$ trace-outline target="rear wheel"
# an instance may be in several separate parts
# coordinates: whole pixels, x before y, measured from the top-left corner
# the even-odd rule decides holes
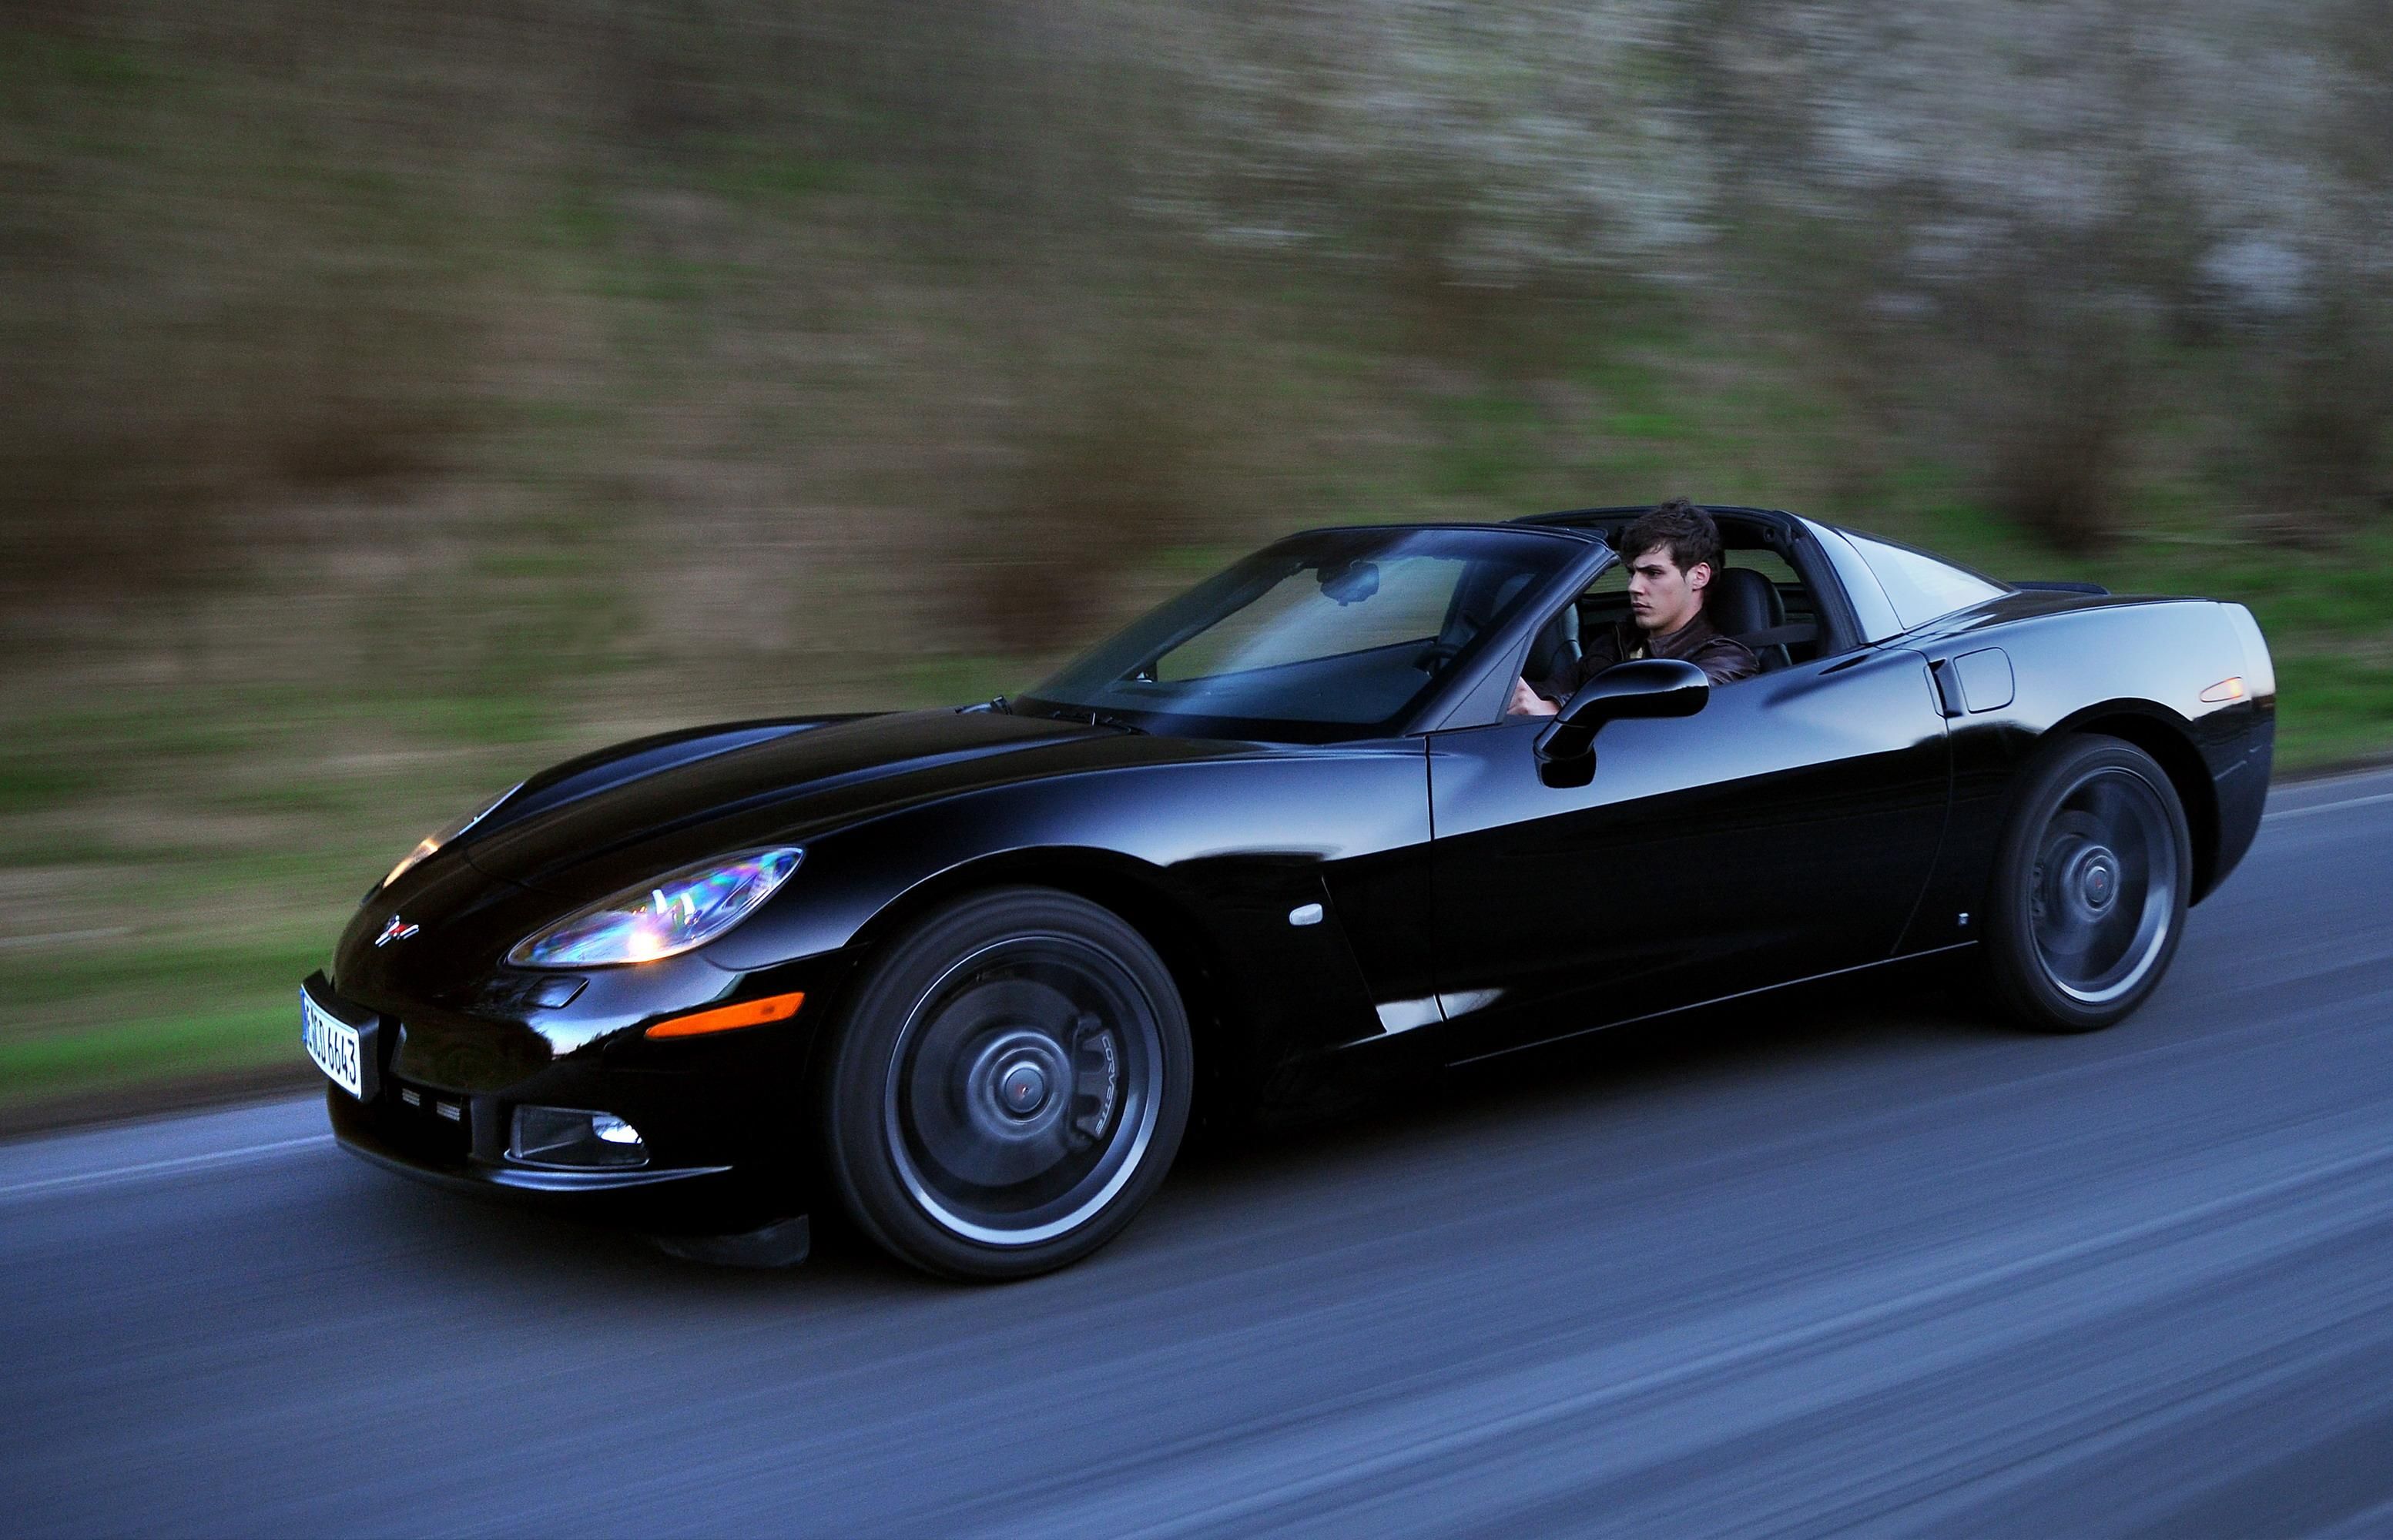
[[[1987,959],[1994,985],[2014,1013],[2032,1026],[2079,1033],[2110,1025],[2134,1011],[2157,985],[2177,946],[2189,904],[2191,841],[2182,807],[2164,771],[2142,750],[2117,738],[2089,735],[2062,739],[2028,772],[1998,848],[1987,930]]]
[[[1109,910],[1053,889],[1014,888],[974,895],[928,916],[889,948],[858,991],[825,1066],[822,1098],[826,1165],[848,1210],[866,1232],[896,1256],[935,1273],[974,1280],[1022,1277],[1077,1261],[1123,1229],[1163,1179],[1186,1125],[1193,1059],[1184,1011],[1167,968],[1140,934]]]

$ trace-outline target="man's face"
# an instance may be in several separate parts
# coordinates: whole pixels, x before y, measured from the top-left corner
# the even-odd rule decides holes
[[[1695,618],[1703,605],[1702,592],[1712,572],[1708,563],[1700,562],[1684,572],[1677,567],[1669,546],[1662,544],[1633,557],[1628,589],[1635,623],[1649,633],[1659,635],[1676,632]]]

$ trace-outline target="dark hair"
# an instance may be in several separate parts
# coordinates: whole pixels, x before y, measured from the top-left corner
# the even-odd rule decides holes
[[[1723,568],[1723,546],[1718,529],[1710,516],[1681,496],[1660,504],[1641,515],[1623,534],[1618,554],[1629,563],[1657,547],[1667,547],[1674,563],[1682,573],[1707,563],[1716,576]]]

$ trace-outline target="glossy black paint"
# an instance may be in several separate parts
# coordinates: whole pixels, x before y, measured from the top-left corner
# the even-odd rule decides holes
[[[1434,734],[1431,746],[1440,985],[1458,1051],[1483,1051],[1890,957],[1929,877],[1946,815],[1949,750],[1920,657],[1898,649],[1845,654],[1712,690],[1701,712],[1687,718],[1614,722],[1596,739],[1594,774],[1582,788],[1552,785],[1528,750],[1540,727],[1521,721]]]
[[[365,901],[342,934],[327,987],[376,1022],[383,1094],[371,1104],[328,1091],[335,1131],[362,1155],[456,1186],[617,1206],[651,1229],[739,1229],[808,1209],[808,1068],[856,972],[916,915],[974,887],[1027,881],[1069,889],[1114,908],[1155,943],[1191,1004],[1204,1108],[1269,1101],[1328,1066],[1393,1052],[1458,1061],[1644,1014],[1969,942],[2011,783],[2049,734],[2083,729],[2125,735],[2151,750],[2177,781],[2196,837],[2196,896],[2231,871],[2256,830],[2273,744],[2273,685],[2255,631],[2213,603],[2022,590],[1905,632],[1852,546],[1829,528],[1765,509],[1719,512],[1788,555],[1809,581],[1822,633],[1812,659],[1705,695],[1692,716],[1604,713],[1582,776],[1536,753],[1549,723],[1500,716],[1532,635],[1610,559],[1601,540],[1638,510],[1586,510],[1537,521],[1576,554],[1467,675],[1452,678],[1397,734],[1341,742],[1262,742],[1165,735],[974,708],[737,724],[639,740],[538,775],[468,833]],[[805,850],[799,873],[740,928],[681,958],[561,974],[507,965],[511,946],[580,907],[708,856],[784,842]],[[634,1172],[535,1172],[504,1158],[511,1110],[523,1103],[611,1111],[639,1127],[651,1158]],[[714,1004],[803,990],[807,1002],[791,1021],[699,1038],[648,1040],[647,1024]],[[453,1126],[429,1125],[394,1100],[406,1087],[459,1100],[471,1110]],[[2209,706],[2199,692],[2230,676],[2254,678],[2256,698]],[[376,946],[394,915],[418,931]]]
[[[1710,688],[1700,669],[1680,660],[1650,659],[1628,661],[1608,670],[1578,690],[1532,746],[1543,777],[1550,785],[1584,785],[1593,773],[1594,737],[1610,723],[1635,718],[1673,718],[1693,715],[1706,705]]]
[[[1982,883],[2014,777],[2046,736],[2057,731],[2097,731],[2126,738],[2152,752],[2175,782],[2196,842],[2193,894],[2198,903],[2234,868],[2256,833],[2273,760],[2275,694],[2217,705],[2197,698],[2211,685],[2253,672],[2237,633],[2212,602],[2024,591],[1929,627],[1903,639],[1932,665],[1947,665],[1966,699],[1949,723],[1955,768],[1952,825],[1937,883],[1906,942],[1914,946],[1970,938],[1956,917],[1983,907]],[[1973,684],[1978,674],[1969,660],[1998,650],[2011,687],[2010,699],[1986,705]]]

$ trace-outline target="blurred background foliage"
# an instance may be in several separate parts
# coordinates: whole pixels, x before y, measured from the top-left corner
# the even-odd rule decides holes
[[[281,0],[19,0],[0,31],[0,1105],[293,1061],[290,989],[323,955],[357,894],[426,828],[542,763],[613,738],[708,718],[964,700],[1010,687],[1246,545],[1325,520],[1469,517],[1676,495],[1788,506],[1935,546],[1997,573],[2235,596],[2255,606],[2279,651],[2288,763],[2380,751],[2393,737],[2393,53],[2380,0],[1119,0],[990,7],[974,0],[400,0],[348,8]]]

